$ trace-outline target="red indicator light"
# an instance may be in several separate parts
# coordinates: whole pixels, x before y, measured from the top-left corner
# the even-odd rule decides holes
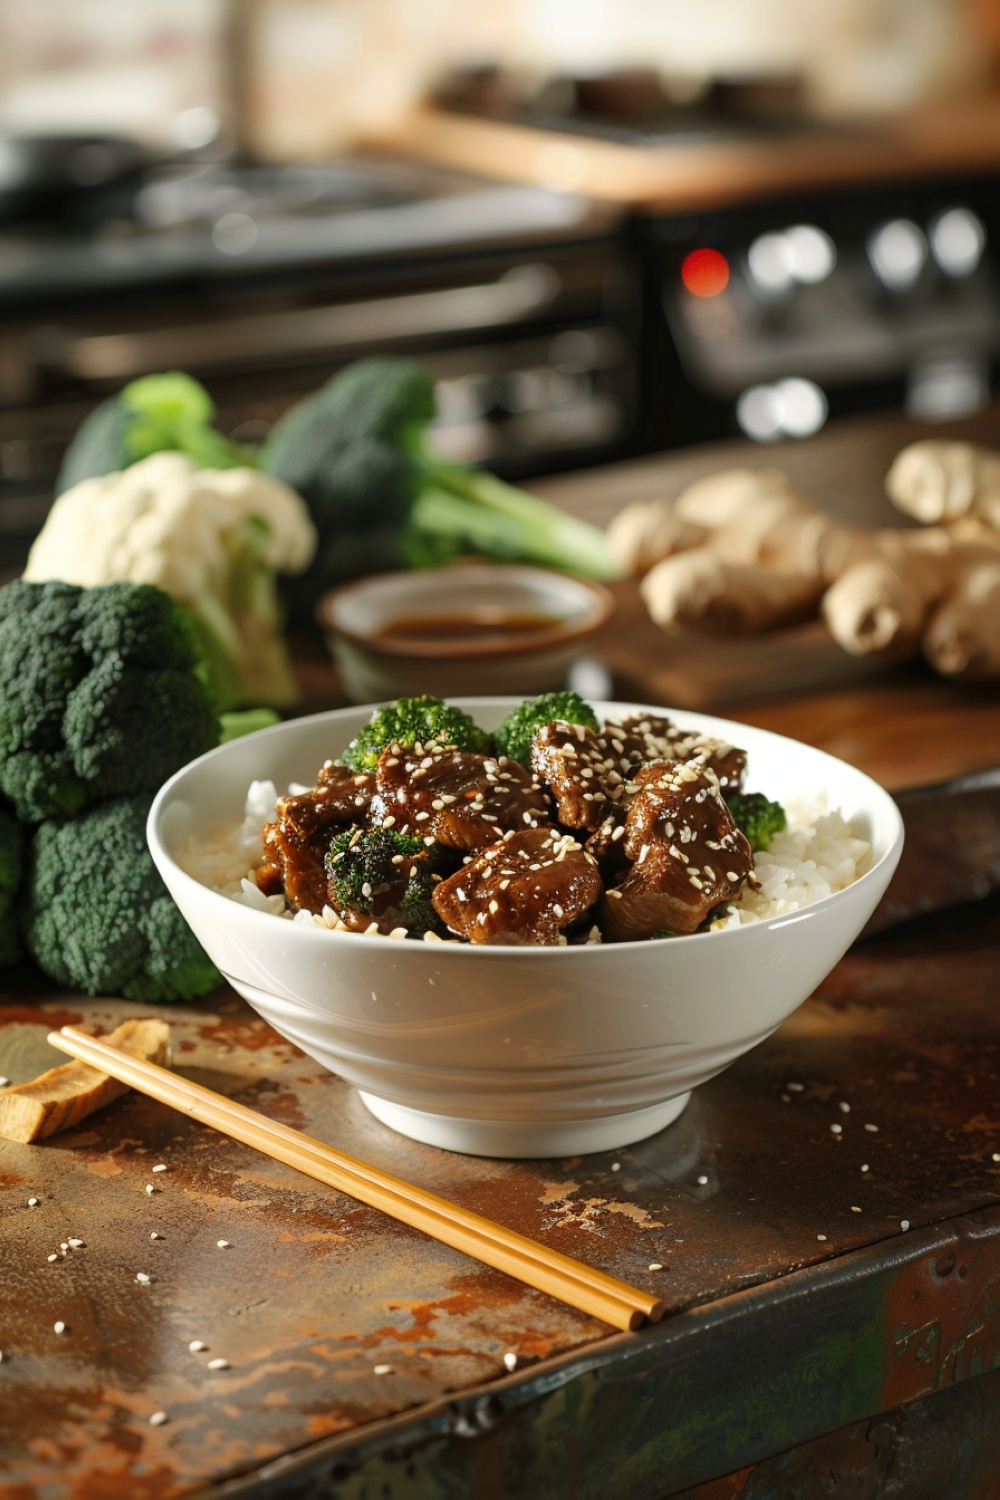
[[[681,266],[681,278],[686,289],[695,296],[706,298],[716,296],[724,290],[731,278],[727,259],[719,251],[710,248],[700,248],[688,253]]]

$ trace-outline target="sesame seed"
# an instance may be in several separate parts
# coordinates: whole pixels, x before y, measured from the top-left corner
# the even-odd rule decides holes
[[[394,815],[389,814],[382,818],[382,828],[395,826],[396,820]],[[425,813],[421,816],[427,816]]]
[[[863,1126],[865,1131],[872,1133],[877,1133],[879,1129],[878,1125],[868,1123]]]
[[[81,1238],[71,1237],[68,1241],[68,1247],[76,1249],[85,1247],[85,1243]]]
[[[707,1185],[709,1180],[707,1175],[699,1175],[697,1179],[697,1183],[702,1186]]]
[[[208,1362],[207,1367],[211,1371],[222,1370],[230,1368],[229,1362],[223,1358],[216,1358]]]
[[[164,1163],[158,1163],[152,1167],[152,1173],[159,1173],[167,1171],[169,1167]]]
[[[851,1112],[851,1107],[849,1103],[845,1101],[840,1101],[839,1108],[842,1113],[847,1114]]]
[[[502,1358],[505,1366],[508,1371],[513,1372],[517,1367],[518,1357],[515,1351],[507,1351]]]
[[[196,1353],[204,1352],[208,1347],[202,1340],[194,1340],[189,1343],[189,1352]]]
[[[824,1242],[827,1240],[827,1236],[824,1234],[817,1234],[816,1239],[819,1241]]]
[[[860,1206],[852,1205],[851,1207],[851,1211],[857,1213],[863,1212]]]
[[[900,1227],[903,1232],[908,1231],[910,1227],[910,1221],[906,1219],[900,1220]]]
[[[648,1271],[653,1272],[664,1269],[662,1263],[657,1262],[653,1262],[648,1265]]]
[[[373,1367],[373,1373],[379,1376],[386,1375],[393,1372],[393,1367],[389,1364],[379,1364]]]
[[[10,1081],[8,1078],[4,1076],[0,1076],[0,1089],[8,1088]]]
[[[992,1160],[995,1162],[1000,1163],[1000,1152],[993,1152],[992,1155]]]
[[[861,1166],[860,1170],[864,1173],[870,1171],[869,1164],[866,1163]]]
[[[621,1165],[619,1162],[611,1163],[611,1169],[613,1172],[617,1172],[621,1170]]]
[[[838,1123],[832,1123],[829,1128],[832,1133],[839,1136],[842,1132],[843,1127]]]
[[[53,1327],[53,1331],[57,1334],[61,1335],[67,1331],[67,1326],[63,1321],[59,1320],[54,1323]]]
[[[151,1196],[155,1191],[154,1185],[148,1182],[145,1186],[145,1192]]]
[[[153,1413],[149,1418],[149,1425],[155,1427],[163,1425],[169,1421],[167,1413],[161,1410]]]
[[[154,1230],[150,1232],[150,1239],[154,1241],[159,1240],[163,1238],[162,1234]]]
[[[69,1248],[68,1242],[62,1242],[59,1247],[61,1251],[65,1253]]]
[[[787,1090],[791,1092],[803,1092],[805,1087],[802,1083],[795,1082],[791,1082],[786,1085]]]
[[[217,1247],[221,1249],[229,1248],[231,1243],[224,1239],[219,1239],[217,1242]]]
[[[136,1274],[135,1279],[139,1284],[147,1285],[151,1283],[151,1277],[146,1273],[140,1272]]]
[[[35,1207],[39,1206],[39,1201],[37,1197],[30,1197],[27,1201],[27,1206],[34,1208]]]
[[[56,1262],[59,1258],[58,1254],[54,1253],[48,1255],[47,1259],[49,1263]]]

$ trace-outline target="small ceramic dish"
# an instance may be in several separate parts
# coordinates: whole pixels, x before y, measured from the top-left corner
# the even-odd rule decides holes
[[[348,696],[360,703],[423,693],[450,696],[481,692],[533,694],[564,686],[568,670],[586,642],[606,625],[615,611],[614,598],[601,583],[538,567],[510,564],[461,563],[446,568],[375,575],[326,593],[316,612]]]
[[[818,750],[765,731],[695,714],[677,715],[682,726],[741,746],[749,753],[748,784],[774,798],[827,796],[872,846],[869,867],[853,884],[809,906],[735,929],[664,940],[557,947],[472,946],[343,933],[279,918],[219,894],[185,873],[175,854],[192,833],[205,838],[216,825],[240,826],[248,784],[256,778],[310,784],[324,759],[338,755],[372,715],[370,706],[297,719],[225,744],[182,769],[161,789],[151,808],[147,832],[153,858],[172,896],[210,956],[238,991],[282,1035],[355,1086],[375,1117],[406,1135],[450,1150],[500,1157],[564,1156],[625,1146],[661,1130],[680,1114],[692,1091],[769,1035],[813,991],[864,927],[896,867],[904,839],[900,813],[889,794],[856,769]],[[493,730],[520,700],[470,697],[458,703],[481,727]],[[598,717],[665,710],[645,705],[595,702]]]

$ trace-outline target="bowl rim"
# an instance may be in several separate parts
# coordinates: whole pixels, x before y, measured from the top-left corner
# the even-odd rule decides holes
[[[566,571],[534,564],[460,561],[440,568],[421,570],[389,570],[346,583],[325,591],[315,606],[315,616],[322,630],[370,654],[387,660],[397,659],[437,661],[521,656],[589,638],[604,628],[616,612],[617,604],[613,594],[602,582]],[[462,571],[488,573],[505,572],[559,577],[570,581],[589,594],[595,607],[591,616],[578,623],[554,620],[551,626],[528,633],[520,632],[486,641],[460,641],[439,644],[424,642],[382,644],[376,636],[348,629],[336,622],[333,616],[336,605],[345,599],[368,591],[370,587],[398,578],[431,580]]]
[[[906,836],[901,812],[889,792],[865,772],[818,748],[769,730],[692,711],[618,700],[594,700],[602,713],[611,709],[665,716],[678,715],[692,718],[699,729],[706,724],[739,731],[746,730],[776,744],[795,746],[860,778],[870,798],[870,813],[877,807],[887,818],[890,834],[884,853],[849,886],[796,910],[736,927],[659,939],[640,939],[614,943],[562,945],[476,945],[455,940],[423,941],[393,939],[387,935],[336,931],[310,922],[299,922],[237,902],[188,874],[169,851],[159,833],[159,823],[180,782],[205,763],[261,736],[276,738],[323,719],[330,722],[383,706],[379,704],[350,706],[287,720],[209,750],[179,769],[163,784],[152,802],[146,824],[147,843],[159,869],[162,861],[171,867],[171,878],[189,887],[200,900],[225,904],[216,909],[239,921],[283,922],[285,931],[297,931],[296,942],[347,943],[368,942],[373,952],[449,954],[444,962],[483,960],[490,962],[517,961],[565,962],[583,952],[606,956],[670,948],[709,938],[721,940],[774,931],[813,917],[874,879],[888,861],[894,870]],[[461,705],[522,702],[508,695],[457,696],[453,701]]]

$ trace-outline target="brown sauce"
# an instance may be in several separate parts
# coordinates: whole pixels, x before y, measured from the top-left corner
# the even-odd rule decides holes
[[[383,626],[374,639],[385,645],[421,644],[447,646],[466,641],[489,642],[511,637],[525,636],[548,630],[563,623],[559,618],[545,614],[508,611],[501,607],[482,606],[482,608],[434,615],[416,615],[400,617]]]

